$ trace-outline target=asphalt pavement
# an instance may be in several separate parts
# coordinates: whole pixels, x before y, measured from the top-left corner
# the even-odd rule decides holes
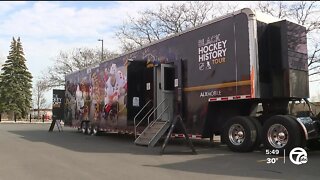
[[[116,180],[176,180],[181,179],[185,180],[216,179],[320,179],[320,151],[308,151],[308,163],[300,165],[294,165],[288,158],[266,155],[264,150],[247,153],[235,153],[230,151],[225,145],[221,145],[219,142],[211,143],[205,140],[193,140],[197,151],[197,155],[193,155],[184,141],[180,139],[171,140],[163,155],[160,155],[160,145],[154,148],[150,148],[134,145],[134,140],[133,136],[114,134],[104,134],[100,136],[91,136],[78,133],[76,129],[65,127],[63,132],[58,132],[56,129],[52,132],[48,132],[50,124],[1,124],[0,125],[0,180],[38,180],[50,179],[60,180],[64,179],[73,180],[105,179]],[[267,158],[272,158],[273,163],[268,162]]]

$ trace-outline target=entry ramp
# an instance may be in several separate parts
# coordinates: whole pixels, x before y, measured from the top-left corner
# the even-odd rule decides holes
[[[135,144],[140,145],[142,145],[150,147],[154,147],[155,145],[166,132],[169,128],[171,124],[169,121],[165,121],[160,120],[156,121],[155,121],[149,124],[147,127],[135,141]]]

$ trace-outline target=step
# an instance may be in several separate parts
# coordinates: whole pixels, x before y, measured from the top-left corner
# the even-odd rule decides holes
[[[163,124],[160,126],[161,125],[148,127],[148,130],[154,132],[158,132],[156,131],[160,129],[164,126],[166,125],[164,124]]]
[[[148,129],[148,131],[146,131],[140,135],[144,135],[145,136],[146,135],[150,136],[148,135],[157,134],[159,131],[159,129]]]
[[[152,126],[157,126],[162,125],[167,123],[167,121],[158,121],[153,124],[151,122]]]
[[[156,133],[151,133],[147,131],[143,132],[136,140],[135,143],[137,144],[144,145],[148,145],[149,143],[153,138],[154,137],[156,136]]]
[[[151,140],[157,133],[151,133],[147,132],[140,135],[142,138],[147,138]]]
[[[135,144],[139,145],[143,145],[148,146],[149,142],[150,142],[150,138],[140,137],[135,140]]]
[[[147,127],[135,141],[135,144],[143,145],[154,146],[156,143],[162,136],[170,126],[170,123],[165,121],[156,121],[151,127],[151,124]]]

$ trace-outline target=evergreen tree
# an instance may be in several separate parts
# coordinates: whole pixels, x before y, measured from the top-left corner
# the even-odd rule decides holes
[[[25,63],[26,61],[21,42],[19,37],[16,41],[13,37],[10,48],[9,54],[2,68],[2,73],[0,76],[0,112],[14,113],[18,118],[25,117],[28,113],[31,107],[31,103],[32,95],[31,91],[32,87],[32,76],[27,67]]]

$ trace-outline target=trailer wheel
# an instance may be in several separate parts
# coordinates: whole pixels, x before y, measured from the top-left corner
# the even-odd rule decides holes
[[[81,125],[80,129],[81,127],[81,131],[84,135],[86,133],[87,127],[87,123],[86,122],[82,122]]]
[[[228,120],[224,127],[223,133],[223,137],[224,141],[232,151],[241,152],[249,152],[253,150],[256,144],[257,138],[257,132],[256,128],[254,124],[249,117],[237,116]]]
[[[92,130],[92,135],[98,136],[100,132],[99,129],[99,127],[98,126],[94,126]]]
[[[262,137],[262,125],[256,117],[249,117],[251,121],[252,123],[253,121],[254,127],[255,125],[257,135],[256,142],[254,147],[258,149],[260,148],[260,146],[262,143],[263,138]]]
[[[91,135],[92,133],[92,128],[89,121],[88,123],[87,121],[87,126],[86,133],[87,135]]]
[[[282,115],[277,115],[275,116],[270,117],[272,118],[267,119],[263,127],[263,133],[264,143],[266,147],[266,148],[273,149],[278,149],[281,155],[282,154],[283,154],[285,149],[288,152],[292,150],[293,148],[297,147],[301,147],[302,143],[302,134],[299,126],[297,122],[293,119],[288,116]]]

